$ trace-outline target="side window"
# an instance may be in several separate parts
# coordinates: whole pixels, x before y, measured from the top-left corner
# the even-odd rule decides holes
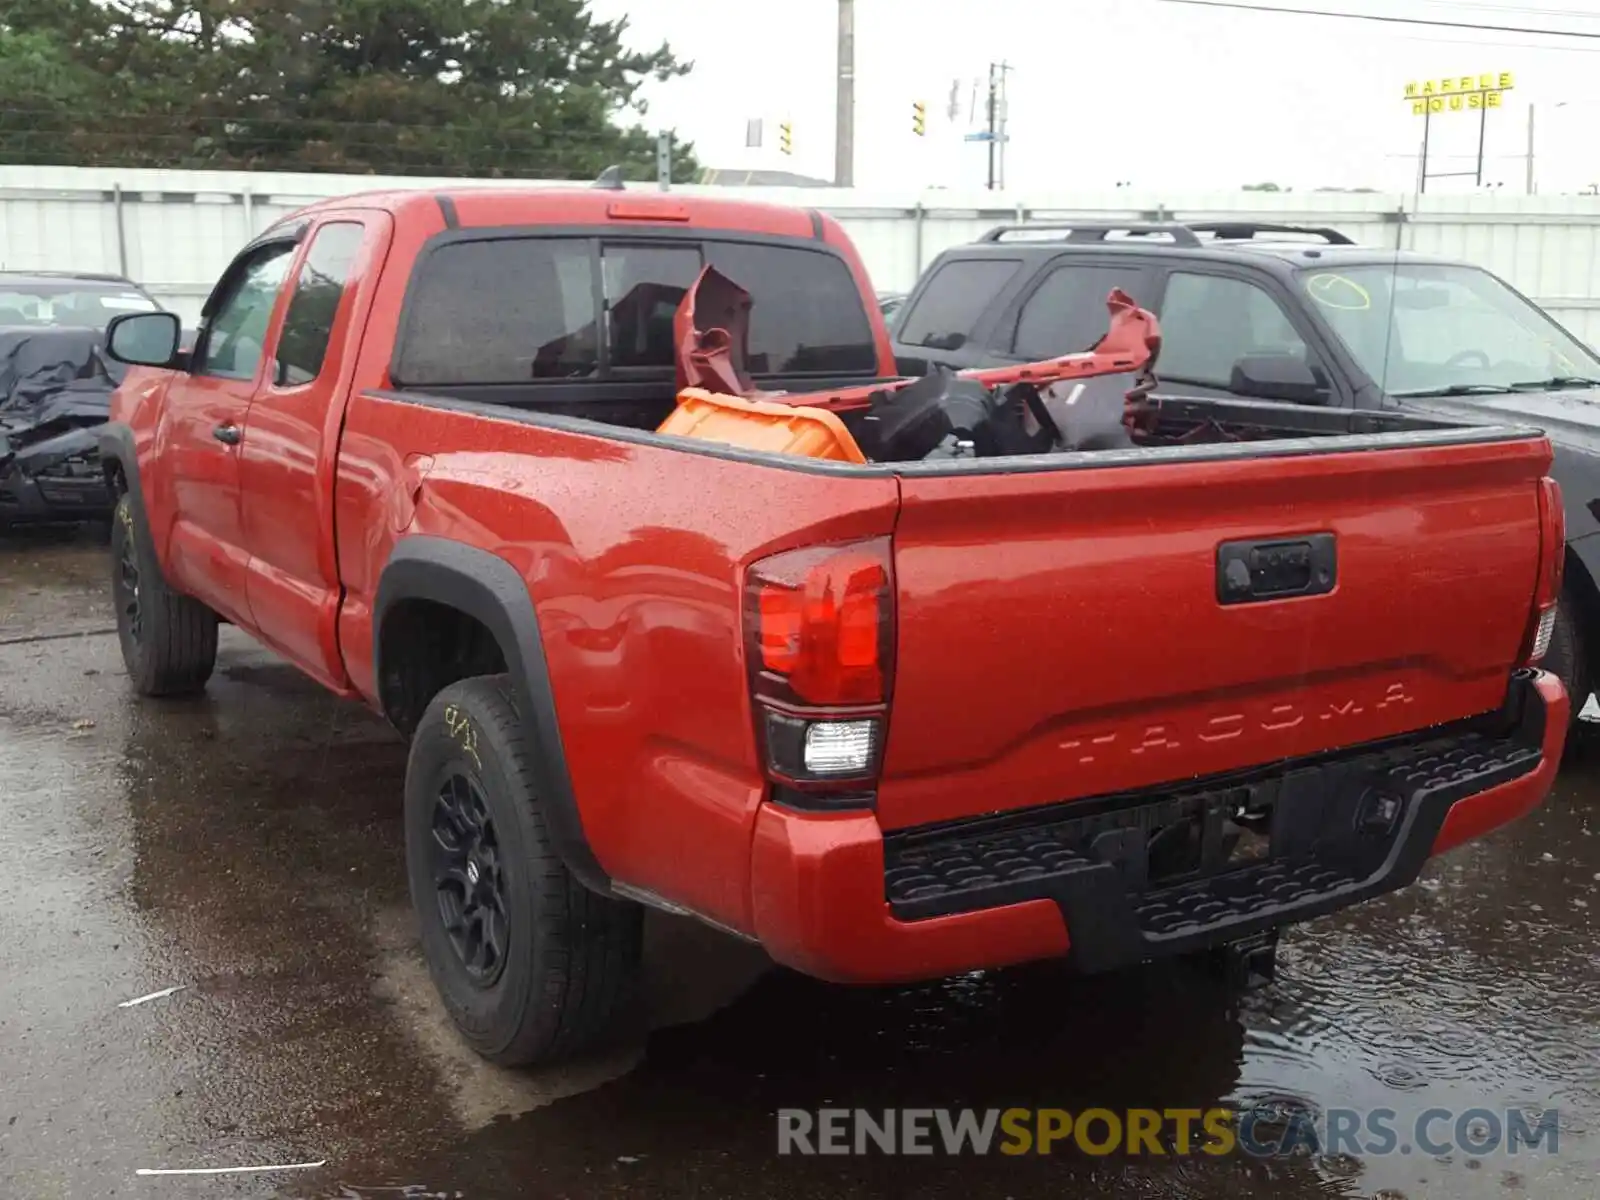
[[[1020,266],[1019,259],[953,259],[941,265],[931,277],[914,306],[903,313],[896,322],[895,339],[904,344],[939,350],[956,350],[966,343],[989,306],[1015,275]]]
[[[277,347],[275,381],[280,386],[300,386],[314,381],[321,372],[337,314],[365,235],[365,227],[359,223],[341,222],[324,225],[316,232],[294,286]]]
[[[193,374],[249,380],[254,378],[262,357],[270,317],[295,249],[295,244],[286,242],[264,246],[234,275],[228,288],[206,326],[198,360],[192,369]]]
[[[703,268],[699,247],[608,243],[601,249],[610,365],[617,368],[662,368],[670,371],[675,365],[673,326],[677,308]]]
[[[590,242],[584,238],[519,238],[460,241],[446,244],[421,258],[406,301],[408,309],[394,373],[396,382],[406,386],[521,383],[534,380],[587,378],[598,372],[598,341]]]
[[[1120,287],[1138,300],[1144,290],[1144,271],[1137,267],[1058,265],[1025,301],[1019,315],[1011,353],[1030,360],[1042,360],[1087,350],[1106,334],[1110,322],[1106,302],[1113,288]]]
[[[1162,346],[1156,372],[1163,380],[1229,390],[1234,366],[1241,359],[1254,354],[1295,357],[1317,370],[1321,370],[1308,346],[1295,331],[1276,299],[1256,284],[1228,277],[1178,272],[1170,275],[1160,315]]]

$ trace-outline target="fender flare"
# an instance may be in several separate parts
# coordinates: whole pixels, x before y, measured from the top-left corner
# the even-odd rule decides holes
[[[110,486],[110,464],[118,467],[137,519],[134,525],[135,536],[164,586],[171,589],[164,563],[155,543],[155,532],[151,529],[143,497],[135,439],[130,427],[120,422],[109,422],[99,430],[97,439],[102,469]]]
[[[97,442],[103,471],[112,463],[120,468],[122,477],[135,504],[142,512],[144,508],[135,440],[131,429],[121,422],[109,422],[98,430]]]
[[[611,880],[595,858],[586,838],[571,782],[536,612],[525,582],[510,564],[493,553],[444,538],[419,534],[402,538],[395,546],[381,574],[373,612],[373,662],[375,695],[383,696],[382,629],[390,608],[402,600],[425,600],[455,608],[485,625],[502,650],[525,725],[533,736],[536,783],[555,848],[572,875],[589,890],[611,896]]]

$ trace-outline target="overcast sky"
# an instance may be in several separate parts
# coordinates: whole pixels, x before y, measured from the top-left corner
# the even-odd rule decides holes
[[[857,0],[856,183],[863,188],[982,187],[985,171],[983,147],[965,143],[975,82],[997,58],[1011,62],[1009,184],[1020,193],[1101,189],[1125,179],[1142,188],[1213,189],[1269,180],[1300,190],[1322,185],[1407,190],[1414,185],[1422,124],[1401,97],[1407,80],[1511,70],[1516,86],[1488,119],[1486,179],[1518,192],[1524,187],[1529,104],[1536,105],[1536,167],[1540,192],[1574,191],[1600,179],[1600,39],[1554,38],[1184,6],[1141,0]],[[695,141],[703,164],[724,168],[772,167],[832,178],[837,0],[593,0],[600,16],[630,15],[635,42],[667,40],[697,67],[689,78],[649,89],[653,118]],[[1468,23],[1600,32],[1600,0],[1243,0]],[[1435,118],[1429,172],[1472,169],[1479,129],[1476,113]],[[787,159],[776,150],[776,123],[786,117],[794,123],[795,153]],[[746,120],[767,119],[766,149],[745,150]],[[917,99],[929,103],[928,137],[911,134],[911,106]],[[1472,189],[1471,178],[1430,182],[1429,191]],[[956,123],[944,115],[956,79],[963,80]]]

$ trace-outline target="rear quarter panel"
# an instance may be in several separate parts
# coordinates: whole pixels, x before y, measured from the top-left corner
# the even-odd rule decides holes
[[[822,474],[754,464],[517,420],[363,394],[350,405],[341,449],[336,498],[341,576],[348,591],[339,633],[352,679],[374,703],[372,608],[381,571],[396,540],[412,534],[440,535],[489,551],[511,563],[526,581],[537,612],[568,765],[586,836],[599,863],[612,878],[662,894],[736,929],[750,930],[748,873],[754,820],[764,788],[755,753],[741,634],[740,587],[746,563],[794,545],[883,535],[892,529],[898,490],[892,476]]]

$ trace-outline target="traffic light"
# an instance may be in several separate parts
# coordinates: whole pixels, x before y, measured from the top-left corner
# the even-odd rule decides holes
[[[916,136],[925,136],[926,130],[926,104],[920,100],[913,103],[913,131]]]
[[[784,120],[779,127],[781,152],[786,155],[792,154],[792,123]]]

